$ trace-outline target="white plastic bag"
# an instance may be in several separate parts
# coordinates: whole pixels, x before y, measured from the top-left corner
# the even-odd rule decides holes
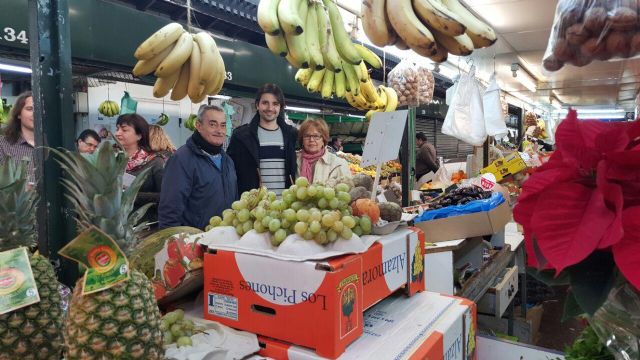
[[[483,104],[479,83],[475,78],[475,67],[473,66],[468,74],[461,75],[452,103],[447,112],[444,123],[442,127],[442,133],[448,135],[475,146],[483,146],[487,136],[485,126]]]
[[[500,89],[495,78],[495,72],[491,78],[489,85],[483,96],[483,107],[485,122],[485,126],[487,135],[500,139],[508,134],[508,130],[506,126],[500,97]]]
[[[446,90],[446,105],[450,106],[453,100],[456,91],[460,76],[456,75],[453,80],[453,85]]]

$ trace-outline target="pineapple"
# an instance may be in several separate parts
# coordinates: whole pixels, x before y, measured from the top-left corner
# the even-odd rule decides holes
[[[38,289],[40,302],[0,315],[0,360],[27,359],[60,359],[63,345],[61,297],[55,272],[47,258],[37,254],[31,254],[30,259],[32,270]],[[36,246],[36,192],[27,187],[26,168],[23,164],[17,164],[7,157],[0,165],[0,217],[2,221],[0,228],[0,252],[23,246],[30,248]]]
[[[160,313],[156,302],[152,283],[144,274],[136,270],[131,270],[129,279],[109,289],[86,295],[82,295],[83,277],[76,284],[65,325],[65,359],[158,359],[164,356]],[[105,144],[88,157],[65,150],[57,152],[60,163],[71,179],[62,180],[79,218],[78,222],[81,231],[92,225],[98,228],[115,240],[126,256],[135,248],[140,229],[136,226],[148,208],[144,207],[132,212],[134,200],[148,172],[141,173],[124,192],[122,179],[128,159],[124,152],[114,150],[110,144]]]

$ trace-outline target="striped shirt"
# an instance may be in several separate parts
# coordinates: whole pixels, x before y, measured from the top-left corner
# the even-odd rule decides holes
[[[27,170],[28,176],[28,180],[31,184],[35,182],[35,171],[33,154],[34,152],[34,147],[30,145],[21,135],[15,144],[11,144],[5,137],[0,135],[0,160],[2,160],[6,157],[12,158],[17,161],[25,160],[28,161]]]
[[[272,130],[268,130],[258,126],[258,135],[260,146],[259,150],[261,183],[271,191],[274,191],[279,197],[286,186],[285,163],[285,155],[283,134],[281,129]]]

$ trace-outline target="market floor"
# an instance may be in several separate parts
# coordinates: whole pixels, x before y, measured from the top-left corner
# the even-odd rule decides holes
[[[565,292],[557,289],[554,297],[543,302],[544,311],[542,317],[539,333],[536,345],[542,347],[560,351],[564,351],[565,347],[571,345],[580,334],[585,327],[584,321],[580,319],[572,319],[562,323],[564,304],[564,296]]]

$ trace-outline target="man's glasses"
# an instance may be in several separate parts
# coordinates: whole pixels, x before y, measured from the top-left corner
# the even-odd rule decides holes
[[[83,140],[79,140],[83,143],[88,146],[92,148],[97,148],[99,144],[95,143],[88,142]]]

